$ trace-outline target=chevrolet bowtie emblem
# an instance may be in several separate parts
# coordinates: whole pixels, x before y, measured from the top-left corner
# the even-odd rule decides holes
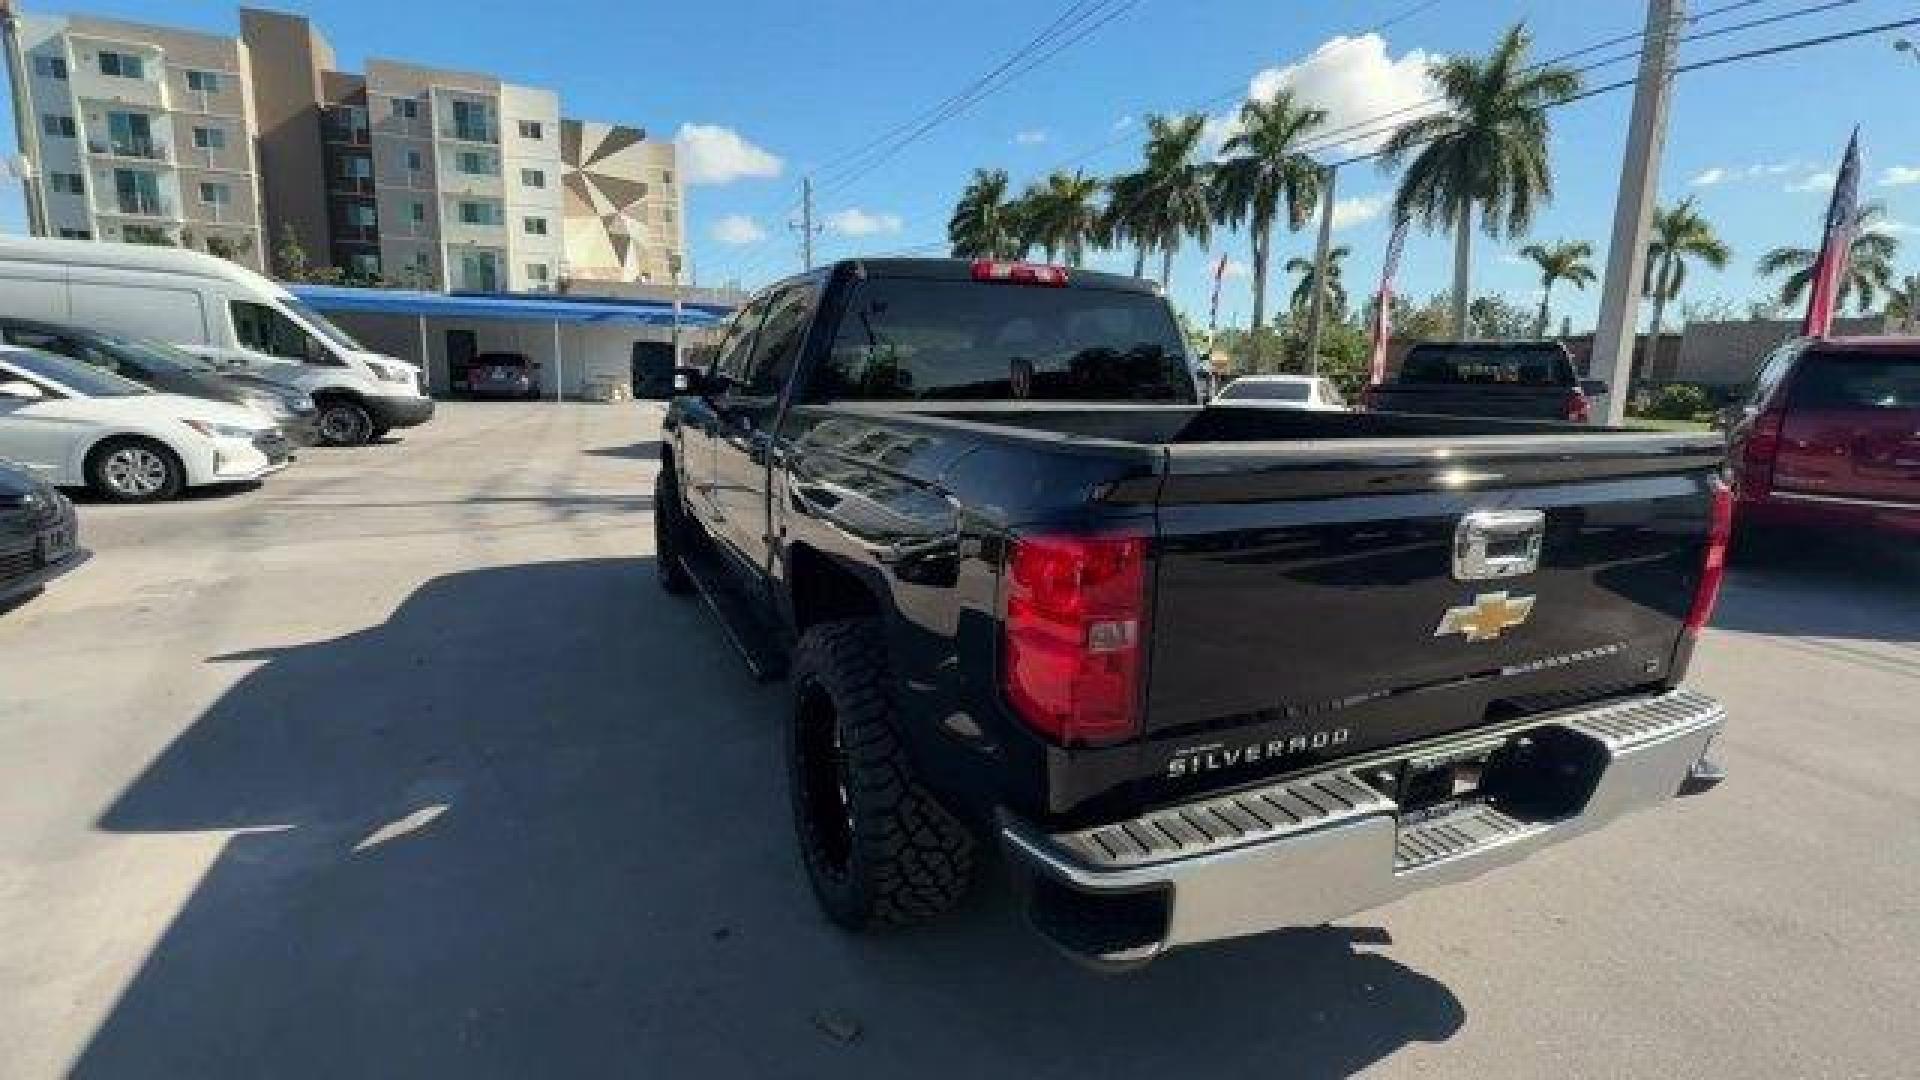
[[[1478,595],[1472,604],[1448,609],[1435,632],[1434,637],[1443,637],[1452,634],[1462,634],[1469,643],[1498,639],[1504,631],[1525,623],[1537,598],[1529,596],[1513,598],[1505,591]]]

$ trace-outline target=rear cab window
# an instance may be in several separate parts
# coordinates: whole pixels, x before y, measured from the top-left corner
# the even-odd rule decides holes
[[[1834,351],[1813,348],[1804,353],[1793,380],[1789,403],[1791,409],[1863,411],[1920,411],[1920,354],[1905,355]]]
[[[875,277],[853,284],[828,352],[809,380],[807,400],[931,401],[1146,401],[1191,404],[1196,398],[1182,337],[1164,300],[1148,293],[1085,287],[1057,288],[961,280]]]
[[[1242,381],[1229,385],[1220,395],[1224,399],[1267,400],[1302,402],[1310,401],[1311,385],[1304,382],[1252,382]]]
[[[1439,347],[1415,347],[1404,361],[1397,381],[1403,384],[1424,385],[1493,385],[1561,387],[1574,385],[1576,381],[1572,366],[1564,352],[1553,346],[1520,349],[1496,347],[1477,348],[1468,343]]]

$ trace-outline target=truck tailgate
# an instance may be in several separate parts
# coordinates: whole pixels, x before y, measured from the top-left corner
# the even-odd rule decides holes
[[[1152,611],[1151,666],[1140,778],[1167,782],[1178,792],[1227,785],[1667,680],[1699,575],[1720,448],[1710,439],[1599,431],[1575,436],[1173,445],[1158,500],[1158,564]],[[1456,568],[1454,546],[1463,516],[1482,511],[1540,511],[1538,569],[1495,580]]]

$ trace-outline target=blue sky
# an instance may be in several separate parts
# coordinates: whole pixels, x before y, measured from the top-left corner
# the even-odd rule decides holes
[[[1060,15],[1067,0],[911,5],[866,0],[746,1],[712,5],[550,0],[535,6],[491,0],[414,0],[400,5],[341,0],[283,6],[315,17],[349,69],[373,54],[494,72],[509,80],[558,88],[569,116],[639,124],[655,134],[692,140],[683,175],[709,180],[688,190],[688,238],[702,283],[738,278],[749,287],[798,267],[798,241],[786,218],[802,174],[820,169],[966,85]],[[1139,0],[1112,21],[850,183],[822,185],[819,258],[917,247],[941,240],[950,203],[974,166],[1005,167],[1019,185],[1069,161],[1096,174],[1126,170],[1137,160],[1140,118],[1286,81],[1325,96],[1337,119],[1363,117],[1421,97],[1421,56],[1482,51],[1511,21],[1527,18],[1542,57],[1636,30],[1645,14],[1640,0],[1477,0],[1317,2]],[[1751,267],[1768,246],[1812,243],[1826,203],[1821,174],[1831,172],[1851,124],[1862,125],[1870,196],[1887,200],[1896,228],[1920,228],[1920,127],[1911,120],[1920,67],[1882,35],[1680,77],[1659,188],[1665,201],[1693,193],[1735,252],[1726,273],[1695,268],[1683,299],[1744,302],[1765,292]],[[1534,224],[1533,239],[1583,238],[1605,248],[1631,95],[1623,91],[1555,111],[1552,151],[1557,195]],[[1363,293],[1377,275],[1393,178],[1366,165],[1342,172],[1339,242],[1351,245],[1350,288]],[[1911,0],[1862,0],[1839,9],[1682,46],[1683,61],[1914,15]],[[234,33],[237,6],[223,0],[28,2],[34,12],[80,11]],[[1538,281],[1512,254],[1521,243],[1478,240],[1474,287],[1533,304]],[[1448,237],[1416,232],[1406,247],[1402,290],[1422,295],[1447,287],[1452,257]],[[1175,262],[1174,299],[1204,320],[1210,255],[1190,248]],[[1698,24],[1701,31],[1808,6],[1801,0],[1767,0]],[[1278,265],[1311,249],[1311,231],[1278,239],[1271,294],[1290,288]],[[1225,283],[1221,323],[1244,325],[1250,304],[1244,277]],[[1555,308],[1589,324],[1598,296],[1560,289]],[[18,191],[0,192],[0,230],[22,228]],[[1223,234],[1212,249],[1244,262],[1246,238]],[[1920,272],[1920,237],[1908,233],[1902,272]],[[1594,83],[1631,75],[1628,61],[1591,72]],[[1370,26],[1412,12],[1371,39],[1360,36]],[[9,113],[0,114],[0,137],[13,146]],[[1209,111],[1226,115],[1237,101],[1215,99]],[[1695,12],[1722,6],[1725,0],[1693,0]]]

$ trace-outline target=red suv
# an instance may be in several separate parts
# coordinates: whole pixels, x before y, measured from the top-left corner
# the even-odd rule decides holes
[[[1785,524],[1871,526],[1920,536],[1920,336],[1788,341],[1766,360],[1745,403],[1734,413],[1729,428],[1730,452],[1739,512],[1744,520]]]

